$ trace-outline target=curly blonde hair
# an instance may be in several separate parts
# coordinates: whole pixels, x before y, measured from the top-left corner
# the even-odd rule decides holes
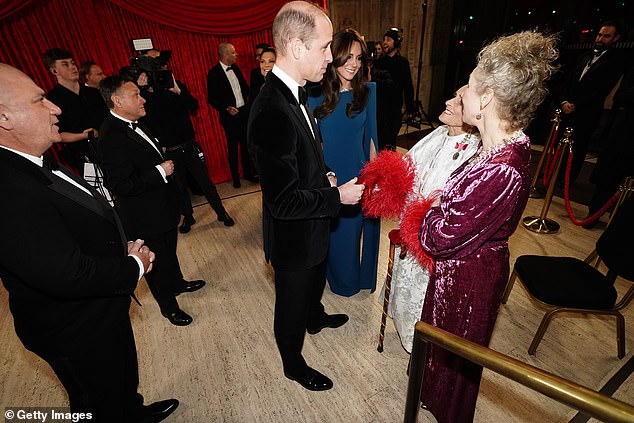
[[[498,38],[483,48],[479,53],[475,76],[479,84],[478,90],[482,92],[489,87],[493,90],[497,104],[497,113],[502,120],[506,121],[508,128],[513,131],[525,128],[532,119],[537,108],[548,92],[546,82],[558,68],[554,63],[558,56],[558,51],[556,47],[557,39],[555,35],[546,35],[532,31],[525,31]]]

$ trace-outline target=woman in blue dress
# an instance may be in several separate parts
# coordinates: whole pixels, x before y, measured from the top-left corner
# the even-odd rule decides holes
[[[309,103],[319,123],[319,128],[322,136],[325,162],[336,175],[337,179],[345,181],[357,176],[366,162],[374,158],[377,152],[376,117],[376,89],[374,83],[365,82],[364,71],[367,67],[368,54],[366,45],[359,33],[351,29],[346,29],[335,34],[331,46],[333,62],[329,64],[321,84],[309,94]],[[331,290],[338,295],[351,296],[363,289],[375,290],[380,229],[380,220],[363,218],[360,206],[343,206],[339,216],[333,223],[327,262],[327,277]]]

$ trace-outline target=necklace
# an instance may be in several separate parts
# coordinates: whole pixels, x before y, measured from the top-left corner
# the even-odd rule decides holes
[[[457,160],[460,156],[461,152],[466,150],[469,145],[470,145],[472,132],[470,130],[465,136],[463,142],[456,142],[454,147],[455,151],[452,157],[453,160]]]
[[[338,91],[341,93],[347,92],[352,90],[352,88],[343,88]]]
[[[522,130],[517,130],[508,138],[503,138],[501,143],[495,145],[484,150],[482,145],[479,151],[470,159],[470,163],[471,163],[487,159],[507,146],[525,138],[525,135]]]

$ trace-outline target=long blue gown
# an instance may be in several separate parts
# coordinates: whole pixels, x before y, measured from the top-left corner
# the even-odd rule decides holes
[[[355,206],[343,206],[339,216],[333,223],[330,236],[330,242],[327,263],[327,277],[331,290],[338,295],[351,296],[363,289],[375,290],[376,286],[378,251],[380,232],[380,220],[364,218],[359,205]],[[371,141],[378,153],[378,145],[376,123],[376,88],[374,83],[367,83],[370,90],[367,106],[360,113],[356,113],[352,119],[346,115],[346,105],[352,101],[352,90],[340,92],[339,102],[333,113],[319,120],[319,128],[322,136],[325,162],[336,174],[338,183],[342,184],[357,176],[364,165],[369,159]],[[323,96],[318,92],[312,92],[308,100],[309,105],[313,110],[323,102]]]

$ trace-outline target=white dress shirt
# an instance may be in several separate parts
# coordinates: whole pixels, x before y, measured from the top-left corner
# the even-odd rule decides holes
[[[242,93],[239,81],[235,73],[232,69],[228,71],[229,66],[225,65],[224,63],[220,62],[220,64],[225,74],[228,79],[232,89],[234,96],[236,100],[236,108],[242,107],[245,103]]]
[[[147,141],[159,154],[163,159],[163,154],[154,142],[150,139],[148,135],[143,132],[137,124],[138,123],[122,117],[114,112],[115,111],[110,110],[110,113],[115,117],[127,123],[128,123],[129,127],[135,131],[139,135]],[[167,183],[167,176],[165,171],[161,165],[156,165],[155,167],[161,175],[165,183]]]
[[[299,104],[298,89],[300,85],[291,77],[280,68],[275,64],[271,72],[275,74],[290,90],[294,96]],[[310,120],[304,105],[300,104],[301,109],[307,122],[313,136],[315,136]]]

